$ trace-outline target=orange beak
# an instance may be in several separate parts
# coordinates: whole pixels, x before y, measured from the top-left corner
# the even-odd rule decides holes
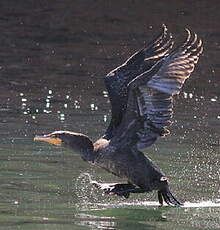
[[[62,142],[63,141],[59,138],[55,138],[50,136],[46,136],[47,135],[43,136],[38,136],[34,137],[34,141],[41,141],[49,143],[57,146],[61,146]]]

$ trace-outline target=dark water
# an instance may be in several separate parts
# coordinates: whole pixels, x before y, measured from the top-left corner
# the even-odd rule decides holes
[[[45,1],[0,1],[0,8],[0,93],[0,229],[61,229],[65,230],[70,229],[220,229],[220,168],[220,147],[219,140],[220,118],[220,98],[219,62],[220,58],[219,1],[126,1]],[[160,140],[146,152],[169,177],[172,190],[186,205],[182,208],[158,207],[156,193],[135,195],[127,200],[104,196],[88,184],[88,178],[85,173],[100,181],[119,181],[114,176],[88,165],[80,159],[79,155],[64,149],[33,142],[34,135],[59,130],[72,130],[85,133],[94,140],[103,133],[110,119],[110,107],[102,79],[107,72],[121,63],[136,50],[141,48],[159,29],[162,23],[166,23],[178,41],[182,41],[185,35],[184,28],[188,27],[197,32],[204,42],[205,51],[194,73],[184,88],[182,94],[176,98],[174,123],[171,129],[172,133],[169,137]]]

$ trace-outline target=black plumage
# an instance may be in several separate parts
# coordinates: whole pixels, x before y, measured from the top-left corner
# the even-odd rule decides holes
[[[188,35],[184,44],[172,51],[174,40],[164,24],[162,32],[150,43],[131,57],[123,64],[109,73],[105,78],[105,82],[108,92],[112,109],[112,115],[110,123],[105,134],[94,143],[85,135],[67,131],[56,131],[48,135],[40,136],[35,137],[35,140],[48,142],[54,144],[68,146],[74,150],[80,152],[83,159],[116,175],[128,181],[125,184],[115,183],[105,185],[95,182],[93,184],[107,193],[111,193],[126,197],[131,193],[149,192],[153,190],[158,190],[158,198],[161,205],[163,204],[163,200],[168,204],[180,206],[181,204],[171,193],[165,176],[140,149],[152,145],[159,136],[165,136],[170,132],[167,128],[171,123],[173,109],[173,96],[179,93],[185,81],[193,71],[196,64],[203,49],[201,41],[197,35],[187,30]]]

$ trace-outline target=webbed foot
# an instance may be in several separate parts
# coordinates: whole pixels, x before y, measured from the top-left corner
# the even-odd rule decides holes
[[[161,207],[162,205],[163,207],[163,201],[164,201],[170,206],[183,206],[183,204],[176,199],[169,189],[170,188],[167,188],[163,190],[159,190],[158,193],[158,199]]]
[[[136,187],[134,185],[130,184],[125,184],[109,183],[99,183],[95,181],[90,182],[97,188],[101,189],[106,194],[114,194],[122,197],[129,198],[130,192],[132,192]]]

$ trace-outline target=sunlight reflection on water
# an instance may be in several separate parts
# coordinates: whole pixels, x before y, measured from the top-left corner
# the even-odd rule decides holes
[[[21,109],[22,113],[26,116],[26,123],[28,123],[30,118],[36,122],[38,121],[38,116],[41,114],[57,114],[57,119],[61,122],[59,123],[64,123],[70,111],[71,110],[75,110],[79,112],[81,108],[80,102],[78,99],[74,99],[68,94],[64,94],[63,98],[62,96],[56,94],[56,90],[49,89],[46,96],[44,98],[42,97],[37,99],[36,102],[41,104],[38,106],[40,107],[36,107],[32,108],[31,106],[32,102],[28,100],[29,99],[25,97],[24,93],[20,93],[21,103]],[[98,106],[94,103],[91,103],[87,105],[89,110],[94,112],[99,110]],[[107,91],[103,91],[103,93],[102,97],[104,98],[108,98],[108,94]],[[106,113],[104,116],[103,114],[103,121],[107,123],[108,117]]]

